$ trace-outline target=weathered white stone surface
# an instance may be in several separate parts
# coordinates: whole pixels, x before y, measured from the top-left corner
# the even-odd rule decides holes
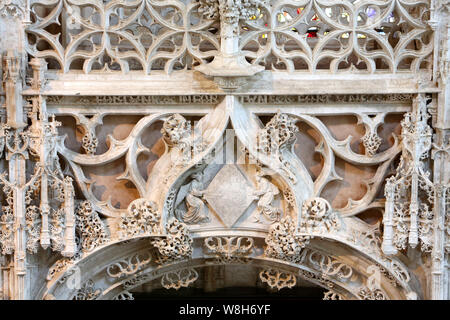
[[[320,286],[327,290],[323,299],[449,299],[448,261],[450,252],[449,181],[449,131],[450,127],[449,44],[449,0],[360,1],[335,2],[315,0],[185,1],[93,1],[81,4],[71,0],[0,0],[0,46],[2,85],[0,89],[0,299],[133,299],[133,293],[160,288],[174,290],[193,285],[209,291],[228,286],[258,286],[273,290],[287,290],[296,286]]]

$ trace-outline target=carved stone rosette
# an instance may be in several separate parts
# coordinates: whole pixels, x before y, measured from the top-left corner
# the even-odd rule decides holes
[[[159,234],[160,214],[155,203],[144,199],[137,199],[130,204],[126,213],[121,215],[119,223],[119,238],[124,239],[131,238],[136,236],[145,235]]]
[[[166,225],[166,229],[167,237],[160,239],[155,239],[151,240],[152,245],[158,249],[159,253],[158,263],[167,263],[178,260],[187,259],[191,256],[193,248],[192,247],[193,240],[190,236],[187,226],[175,218],[171,218]]]
[[[312,198],[305,201],[302,207],[302,213],[300,225],[300,232],[309,233],[325,233],[330,232],[330,233],[339,229],[340,225],[339,219],[336,213],[331,208],[330,204],[326,200],[322,198],[316,197],[317,198]]]
[[[305,246],[309,243],[310,237],[308,236],[297,236],[296,224],[288,217],[284,218],[278,223],[273,224],[265,241],[267,245],[265,249],[265,256],[272,258],[294,262],[298,262],[301,257],[300,253]]]

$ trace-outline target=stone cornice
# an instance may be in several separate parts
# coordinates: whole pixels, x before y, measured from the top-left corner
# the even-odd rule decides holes
[[[45,76],[48,80],[46,86],[40,92],[44,95],[52,95],[83,96],[96,95],[100,92],[104,95],[185,95],[188,91],[190,95],[207,94],[231,94],[219,87],[212,78],[206,77],[195,71],[187,71],[179,74],[174,73],[170,75],[155,72],[151,75],[133,74],[93,74],[71,73],[67,74],[49,73]],[[410,74],[385,74],[369,75],[341,74],[337,75],[323,74],[291,74],[283,72],[262,72],[247,81],[232,93],[238,95],[250,93],[257,94],[292,95],[331,94],[381,94],[431,92],[440,92],[437,87],[424,85],[418,86],[418,77]],[[23,95],[30,95],[37,94],[31,88],[23,90]]]

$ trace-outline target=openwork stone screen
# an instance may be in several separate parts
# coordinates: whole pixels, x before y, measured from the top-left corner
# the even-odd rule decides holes
[[[323,288],[324,299],[448,299],[448,259],[450,251],[449,182],[449,2],[444,0],[301,0],[295,1],[223,0],[104,0],[0,0],[0,44],[2,84],[0,95],[0,297],[4,299],[132,299],[137,294],[161,288],[174,291],[190,286],[214,291],[223,287],[256,286],[271,291],[313,287]]]
[[[250,63],[264,66],[266,70],[280,70],[304,72],[330,71],[335,73],[349,70],[368,73],[383,72],[416,72],[420,69],[429,69],[431,65],[433,46],[432,30],[427,22],[430,18],[429,1],[314,1],[274,1],[248,2],[257,9],[249,11],[234,32],[240,35],[238,46]],[[63,71],[82,70],[86,73],[96,70],[125,72],[137,70],[149,74],[153,70],[175,71],[192,70],[194,66],[209,62],[220,50],[220,5],[212,1],[54,1],[31,1],[31,23],[27,30],[27,52],[36,57],[45,58],[49,63],[49,68]]]

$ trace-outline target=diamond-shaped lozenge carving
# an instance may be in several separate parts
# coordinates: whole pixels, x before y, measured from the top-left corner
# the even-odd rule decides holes
[[[252,195],[253,189],[245,177],[236,166],[228,164],[223,167],[217,174],[209,185],[205,193],[204,197],[209,204],[219,216],[227,227],[231,228],[246,210],[253,200],[253,196]]]

